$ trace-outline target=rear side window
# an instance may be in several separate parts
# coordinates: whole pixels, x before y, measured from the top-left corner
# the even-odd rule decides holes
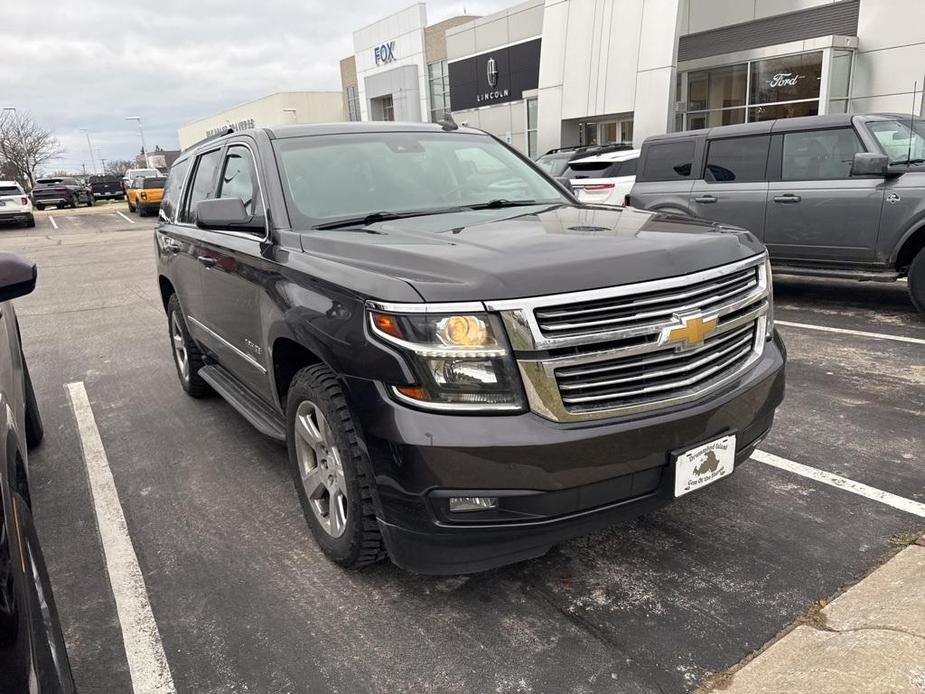
[[[643,168],[643,175],[646,180],[655,181],[666,181],[689,178],[691,174],[694,152],[694,140],[684,140],[674,142],[656,143],[648,147]]]
[[[709,144],[703,180],[713,183],[751,182],[764,181],[770,142],[770,135],[713,140]]]
[[[784,135],[782,166],[782,180],[788,181],[849,179],[854,154],[866,151],[852,128],[840,128],[822,131],[791,132]]]
[[[173,220],[178,210],[181,191],[189,166],[191,160],[187,159],[176,163],[170,170],[167,177],[160,209],[164,216],[169,220]]]
[[[195,206],[199,201],[215,198],[215,187],[216,171],[220,162],[221,150],[214,150],[199,156],[191,187],[181,217],[181,222],[195,224]]]
[[[635,176],[637,172],[638,159],[631,159],[618,163],[615,171],[612,175],[615,177],[620,176]]]

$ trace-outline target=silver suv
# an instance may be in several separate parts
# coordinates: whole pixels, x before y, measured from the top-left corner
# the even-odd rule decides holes
[[[833,115],[786,119],[720,127],[647,138],[642,147],[636,181],[629,196],[631,206],[676,213],[744,227],[764,242],[778,271],[793,274],[865,279],[896,279],[907,276],[912,300],[919,311],[925,312],[925,123],[907,114],[874,114],[866,115]]]

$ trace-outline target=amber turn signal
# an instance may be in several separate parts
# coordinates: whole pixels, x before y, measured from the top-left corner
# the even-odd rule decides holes
[[[397,386],[396,390],[403,395],[414,400],[425,401],[429,401],[431,398],[425,389],[420,386]]]
[[[372,313],[372,319],[376,328],[382,332],[393,337],[401,338],[402,334],[396,318],[390,315],[378,313]]]

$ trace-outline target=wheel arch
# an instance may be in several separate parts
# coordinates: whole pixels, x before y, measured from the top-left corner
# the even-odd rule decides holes
[[[161,274],[158,279],[159,287],[163,306],[166,312],[171,295],[175,294],[176,291],[171,281],[165,275]]]
[[[920,220],[917,225],[908,232],[897,247],[892,264],[899,271],[909,267],[917,254],[925,248],[925,221]]]

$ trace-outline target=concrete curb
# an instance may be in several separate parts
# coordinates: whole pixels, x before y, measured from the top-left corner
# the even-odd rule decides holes
[[[923,536],[823,608],[804,624],[796,627],[734,672],[713,677],[700,691],[735,694],[925,694],[925,540]]]

